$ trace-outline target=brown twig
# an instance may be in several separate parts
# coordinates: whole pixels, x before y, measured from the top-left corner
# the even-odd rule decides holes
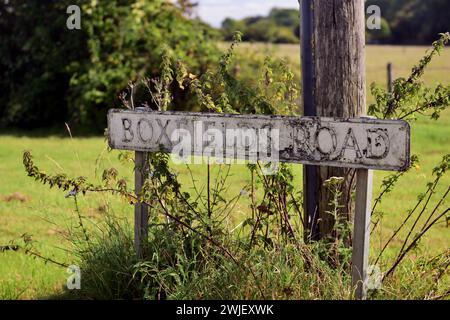
[[[392,274],[400,263],[411,249],[415,247],[418,242],[429,229],[438,221],[449,212],[450,212],[450,208],[448,208],[435,219],[422,231],[418,234],[407,248],[407,249],[400,253],[400,254],[393,265],[389,270],[384,276],[382,280],[383,281],[391,274]]]

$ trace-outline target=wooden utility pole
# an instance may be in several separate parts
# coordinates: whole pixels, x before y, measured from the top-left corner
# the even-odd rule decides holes
[[[305,116],[356,118],[364,115],[366,102],[365,75],[365,25],[364,0],[300,0],[301,6],[301,28],[303,101]],[[344,177],[341,201],[341,214],[350,219],[354,209],[352,194],[356,181],[356,169],[334,168],[322,166],[305,166],[304,173],[305,219],[306,223],[305,240],[318,240],[331,235],[334,222],[333,216],[329,215],[331,194],[323,184],[330,177]]]

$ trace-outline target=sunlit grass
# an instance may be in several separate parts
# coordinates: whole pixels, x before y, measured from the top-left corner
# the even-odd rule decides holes
[[[0,138],[0,171],[2,180],[0,184],[0,245],[7,244],[10,240],[17,239],[24,233],[31,234],[36,242],[36,247],[42,255],[70,264],[73,258],[67,250],[71,244],[63,239],[68,229],[77,227],[72,197],[67,199],[63,192],[42,186],[26,176],[22,163],[22,151],[32,149],[37,165],[48,172],[63,172],[75,176],[83,175],[95,182],[100,181],[103,168],[116,167],[132,186],[132,164],[126,166],[118,162],[116,151],[107,153],[105,140],[101,137],[82,138],[56,137],[39,137],[2,134]],[[380,209],[386,212],[381,231],[376,233],[372,240],[372,253],[376,253],[380,247],[380,240],[386,240],[403,219],[407,212],[414,204],[418,194],[425,191],[426,183],[432,180],[432,169],[450,149],[450,112],[445,112],[439,122],[421,119],[412,125],[412,153],[421,156],[420,168],[413,170],[401,179],[395,191],[381,204]],[[68,275],[64,269],[24,255],[13,253],[0,253],[0,298],[8,299],[45,297],[57,293],[65,283]],[[384,85],[386,81],[386,62],[393,62],[395,76],[407,76],[410,69],[424,53],[426,47],[369,47],[367,51],[367,83],[376,82]],[[132,220],[133,210],[129,204],[103,193],[80,198],[81,211],[88,221],[100,221],[107,203],[114,214]],[[421,241],[419,249],[428,253],[439,252],[450,246],[450,236],[445,223],[441,223]],[[449,83],[450,51],[446,51],[433,62],[424,79],[431,85],[438,82]],[[233,196],[239,193],[251,180],[245,165],[232,166],[228,195]],[[286,56],[292,61],[294,67],[299,68],[299,46],[275,46],[277,55]],[[248,212],[249,199],[243,199],[236,208],[232,220],[232,227],[240,223]],[[191,169],[200,186],[205,184],[207,168],[203,165],[192,165]],[[192,185],[186,166],[175,166],[174,170],[179,173],[184,188],[189,189]],[[3,197],[16,192],[24,195],[27,199],[24,203],[19,200],[4,201]],[[301,187],[302,166],[294,165],[295,182]],[[378,193],[378,187],[385,173],[377,172],[374,191]],[[240,50],[247,50],[249,45],[254,50],[262,50],[265,45],[255,45],[243,44]],[[450,185],[449,175],[444,178],[443,186]]]

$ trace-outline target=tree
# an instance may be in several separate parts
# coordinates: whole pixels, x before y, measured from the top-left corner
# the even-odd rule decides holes
[[[379,32],[369,33],[369,37],[384,42],[410,44],[424,44],[432,41],[441,33],[448,31],[450,18],[450,2],[445,0],[432,0],[428,1],[412,0],[367,0],[365,6],[376,5],[380,7],[383,19],[385,19],[391,30],[391,35],[389,36],[385,27]]]
[[[229,18],[226,18],[222,23],[222,28],[221,28],[223,36],[225,41],[231,41],[233,38],[234,33],[237,31],[241,32],[245,34],[246,32],[246,28],[247,28],[244,22],[242,21],[237,20]]]
[[[268,18],[274,20],[278,26],[290,27],[294,27],[299,25],[299,10],[295,9],[285,9],[273,8],[269,14]]]
[[[369,43],[385,43],[389,42],[390,39],[392,34],[391,29],[388,22],[383,18],[381,18],[381,29],[369,30],[366,31],[366,41]]]
[[[402,43],[427,43],[431,42],[437,37],[439,33],[445,33],[450,27],[450,2],[446,0],[431,0],[427,1],[413,0],[404,5],[400,11],[398,11],[392,25],[393,29],[393,36],[396,41]]]
[[[78,1],[82,13],[81,30],[67,30],[66,25],[66,7],[72,3],[68,0],[54,1],[49,0],[35,1],[0,1],[0,30],[3,38],[0,44],[2,94],[0,112],[2,126],[11,125],[22,127],[47,126],[65,121],[86,126],[101,132],[105,125],[107,109],[122,104],[117,94],[126,89],[130,80],[138,81],[146,77],[152,78],[158,76],[163,50],[169,50],[192,67],[191,71],[201,75],[211,63],[215,63],[218,51],[213,40],[214,32],[202,22],[186,17],[186,9],[181,4],[187,5],[192,2],[185,1],[175,4],[167,0],[145,0]],[[190,95],[181,93],[176,96],[178,108],[191,108]]]
[[[267,19],[259,19],[259,20],[247,26],[246,33],[243,38],[253,41],[264,42],[275,42],[276,38],[277,27],[274,21]]]
[[[0,67],[1,73],[0,82],[2,90],[0,105],[0,125],[12,124],[23,127],[30,128],[38,126],[45,126],[65,120],[68,114],[67,97],[71,75],[67,67],[75,61],[81,61],[88,58],[85,34],[81,32],[69,32],[66,28],[66,9],[71,1],[52,1],[48,0],[36,1],[17,0],[17,1],[0,1],[0,33],[2,37],[0,44]]]
[[[367,0],[365,4],[366,8],[372,5],[376,5],[380,7],[382,15],[382,16],[386,21],[391,22],[394,20],[398,12],[403,6],[409,2],[411,1],[409,0]]]
[[[299,30],[300,26],[299,19],[299,11],[295,9],[285,9],[273,8],[267,17],[257,16],[248,17],[242,20],[236,20],[228,18],[223,21],[222,26],[222,30],[225,40],[230,41],[235,31],[241,31],[243,34],[243,41],[250,41],[268,42],[279,43],[298,43],[299,39]]]

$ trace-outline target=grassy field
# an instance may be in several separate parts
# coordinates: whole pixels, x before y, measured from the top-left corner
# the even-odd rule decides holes
[[[392,62],[393,68],[393,74],[394,78],[407,77],[410,73],[413,66],[418,63],[423,56],[428,47],[422,46],[368,46],[366,52],[366,69],[367,85],[370,89],[370,84],[375,83],[385,86],[387,83],[387,64]],[[274,55],[280,58],[287,58],[292,65],[292,69],[296,72],[300,72],[300,53],[299,46],[288,44],[284,45],[242,43],[238,48],[238,52],[242,53],[253,52],[263,53],[267,55]],[[427,84],[432,85],[439,83],[446,83],[450,82],[450,64],[449,60],[450,56],[450,50],[446,49],[441,56],[433,60],[423,78]],[[368,94],[368,103],[372,101],[372,97]]]
[[[95,182],[100,181],[103,168],[116,167],[132,183],[131,166],[119,163],[116,152],[107,152],[104,137],[77,138],[74,131],[75,138],[53,136],[49,137],[36,137],[32,135],[4,134],[0,136],[0,171],[2,179],[0,186],[0,245],[5,245],[11,240],[18,239],[24,234],[30,234],[35,242],[35,248],[43,255],[68,264],[76,263],[70,252],[70,243],[66,240],[69,230],[77,227],[73,198],[65,198],[65,193],[41,185],[26,176],[22,164],[22,151],[32,150],[38,167],[49,172],[64,172],[70,175],[85,175]],[[432,169],[450,149],[450,112],[446,112],[438,122],[422,119],[412,125],[412,152],[421,158],[420,168],[413,170],[402,179],[394,192],[379,207],[386,212],[381,231],[374,235],[371,245],[374,254],[379,250],[382,240],[387,238],[405,217],[406,211],[414,205],[419,193],[425,191],[426,183],[432,180]],[[59,294],[68,276],[65,269],[29,256],[12,252],[0,253],[0,299],[12,299],[43,298]],[[407,47],[369,46],[367,54],[367,74],[368,84],[375,82],[385,85],[386,79],[386,62],[393,62],[395,77],[407,76],[410,69],[423,55],[426,47]],[[80,200],[80,208],[87,221],[97,222],[108,212],[131,220],[133,211],[131,206],[107,195],[88,195]],[[437,253],[449,248],[450,242],[449,229],[441,222],[421,243],[418,250],[422,252]],[[431,85],[450,82],[450,50],[446,50],[430,67],[425,77],[426,82]],[[295,67],[299,67],[299,51],[297,46],[272,46],[243,44],[240,50],[254,50],[272,52],[290,59]],[[244,166],[235,165],[232,169],[229,194],[238,194],[251,178]],[[247,211],[248,200],[244,199],[237,207],[230,223],[232,227],[242,221]],[[206,168],[202,166],[192,166],[193,172],[200,184],[204,183]],[[175,167],[185,187],[189,189],[190,179],[185,167]],[[297,164],[294,168],[297,184],[301,187],[301,166]],[[377,172],[375,186],[376,194],[384,173]],[[450,177],[446,175],[443,185],[450,186]]]

